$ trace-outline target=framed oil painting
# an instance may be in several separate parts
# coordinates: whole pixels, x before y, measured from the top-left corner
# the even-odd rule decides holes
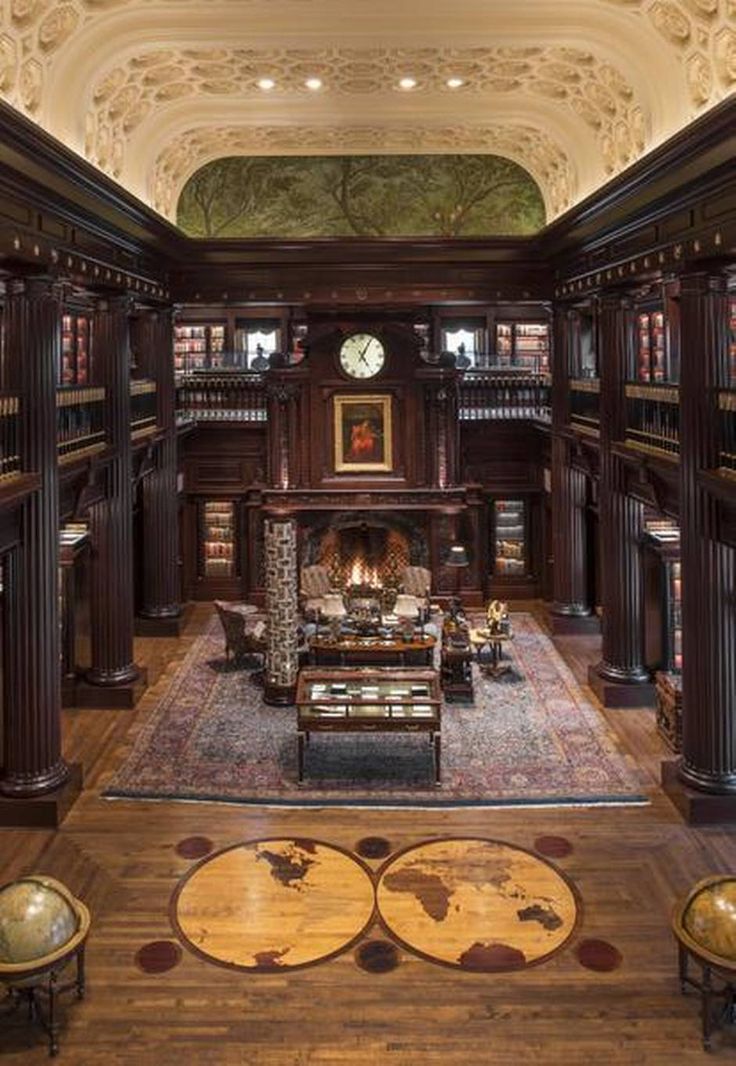
[[[389,472],[393,470],[391,395],[355,395],[338,395],[334,397],[334,441],[335,469],[337,473]]]

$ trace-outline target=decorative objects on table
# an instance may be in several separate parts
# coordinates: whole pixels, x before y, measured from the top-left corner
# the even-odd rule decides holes
[[[504,643],[510,642],[513,638],[513,634],[508,613],[508,605],[498,600],[493,600],[489,603],[486,613],[486,628],[471,628],[469,635],[469,641],[475,652],[479,663],[486,675],[495,678],[511,669],[511,663],[502,661],[503,657],[502,650]],[[487,645],[490,655],[490,661],[483,661],[483,650]]]
[[[678,943],[679,978],[681,991],[684,995],[688,987],[696,988],[701,998],[701,1019],[703,1047],[707,1051],[711,1050],[713,1032],[727,1022],[732,1023],[736,1015],[736,875],[720,874],[700,880],[675,907],[672,918],[672,929]],[[691,958],[701,967],[701,976],[699,980],[689,975],[689,963]],[[713,1007],[720,1003],[720,1009],[716,1015]]]
[[[89,911],[62,883],[44,875],[30,875],[0,888],[0,983],[7,988],[10,1009],[14,1010],[24,1002],[28,1005],[29,1018],[37,1020],[48,1035],[50,1057],[59,1053],[58,1036],[57,996],[75,989],[78,999],[83,998],[85,989],[84,952],[90,921]],[[72,959],[76,959],[76,977],[61,985],[58,980],[63,970]]]
[[[393,468],[392,414],[390,395],[335,395],[334,400],[334,446],[335,468],[336,473],[355,472],[391,472]]]

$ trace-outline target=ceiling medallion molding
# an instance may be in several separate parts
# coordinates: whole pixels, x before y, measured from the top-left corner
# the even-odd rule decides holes
[[[163,150],[156,161],[150,179],[149,198],[155,210],[174,220],[179,194],[189,178],[205,164],[216,158],[244,155],[315,154],[317,145],[321,154],[358,153],[420,154],[425,153],[492,153],[508,158],[524,167],[537,182],[544,198],[548,219],[562,213],[574,201],[577,191],[577,174],[571,161],[546,133],[537,128],[523,125],[427,128],[268,126],[250,128],[234,127],[200,128],[185,131]]]

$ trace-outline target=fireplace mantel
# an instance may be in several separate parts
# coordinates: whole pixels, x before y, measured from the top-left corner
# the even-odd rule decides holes
[[[466,508],[471,501],[466,487],[441,490],[437,489],[378,489],[374,490],[364,489],[263,490],[259,502],[268,513],[295,514],[306,511],[348,511],[352,510],[371,511],[412,510],[429,511],[448,514],[457,514]]]

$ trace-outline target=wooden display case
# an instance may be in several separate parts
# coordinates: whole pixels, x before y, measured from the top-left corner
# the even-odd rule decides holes
[[[235,505],[233,501],[204,501],[201,506],[202,574],[203,578],[230,579],[236,575],[235,547],[236,543],[236,524]]]
[[[188,323],[174,326],[174,360],[175,372],[182,374],[199,369],[219,368],[223,365],[225,349],[225,323]]]
[[[61,361],[59,372],[59,384],[64,385],[86,385],[90,382],[91,359],[92,320],[88,315],[75,313],[62,314]]]
[[[496,346],[495,365],[501,367],[514,367],[536,373],[548,373],[550,366],[550,329],[548,323],[534,322],[497,322],[496,327]]]
[[[528,571],[527,522],[525,501],[518,499],[498,499],[493,502],[494,572],[495,576],[518,577],[526,576]]]

